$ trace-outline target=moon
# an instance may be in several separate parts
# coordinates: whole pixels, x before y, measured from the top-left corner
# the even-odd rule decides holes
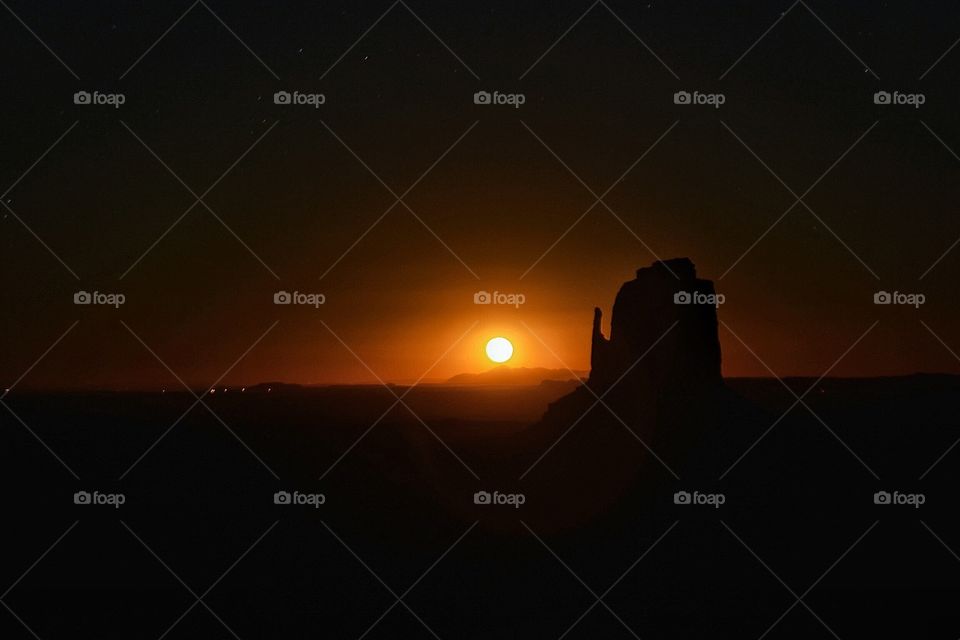
[[[485,349],[486,354],[489,359],[495,363],[503,363],[509,360],[513,354],[513,345],[509,340],[503,337],[494,337],[487,342]]]

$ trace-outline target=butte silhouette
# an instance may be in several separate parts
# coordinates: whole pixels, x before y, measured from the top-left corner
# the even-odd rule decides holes
[[[724,385],[721,373],[721,351],[718,333],[718,298],[712,281],[698,278],[695,267],[688,257],[655,262],[637,270],[635,278],[622,284],[612,307],[609,337],[604,336],[601,324],[604,315],[598,307],[594,311],[591,339],[591,368],[588,380],[574,391],[551,404],[539,422],[531,427],[527,436],[547,442],[563,437],[564,448],[568,449],[572,465],[577,457],[592,457],[610,474],[630,472],[651,462],[656,467],[676,474],[696,466],[709,473],[699,458],[704,451],[727,445],[728,429],[747,411],[744,402]],[[641,463],[632,447],[623,447],[625,436],[661,459]]]
[[[715,395],[723,386],[715,288],[711,281],[698,278],[694,264],[687,257],[654,262],[651,266],[638,269],[635,278],[623,284],[614,301],[608,338],[601,332],[602,311],[595,307],[591,340],[591,368],[587,384],[551,404],[543,419],[545,422],[564,421],[573,413],[582,416],[592,405],[604,406],[624,420],[639,422],[638,427],[649,432],[664,408],[679,409],[678,404]]]

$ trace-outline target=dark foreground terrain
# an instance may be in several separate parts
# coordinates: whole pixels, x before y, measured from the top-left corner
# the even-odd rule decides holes
[[[0,415],[5,512],[1,577],[1,638],[327,638],[831,638],[960,636],[960,520],[957,509],[960,380],[945,375],[866,380],[796,380],[728,380],[728,390],[650,411],[649,425],[616,418],[599,402],[584,419],[533,424],[549,403],[571,390],[562,383],[516,389],[420,388],[397,401],[387,388],[363,387],[204,395],[202,404],[189,394],[10,394]],[[322,504],[274,504],[277,491],[323,494]],[[122,494],[123,505],[73,504],[77,491],[100,494]],[[874,493],[883,491],[908,504],[875,504]],[[506,504],[474,504],[478,490]],[[707,504],[674,504],[677,491]]]

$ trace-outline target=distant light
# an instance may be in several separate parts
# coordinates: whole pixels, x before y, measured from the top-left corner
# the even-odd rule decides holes
[[[496,363],[501,363],[505,362],[511,358],[513,354],[513,346],[510,341],[503,337],[495,337],[488,341],[485,349],[487,357],[492,361]]]
[[[215,394],[216,390],[214,387],[213,389],[211,389],[209,393],[211,394]]]
[[[245,392],[245,387],[242,387],[241,390],[241,392]]]

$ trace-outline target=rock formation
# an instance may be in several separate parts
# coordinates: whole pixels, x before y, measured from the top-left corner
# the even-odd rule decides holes
[[[623,284],[613,304],[610,338],[604,337],[601,326],[602,313],[599,308],[594,310],[590,375],[586,385],[551,404],[542,421],[544,428],[562,428],[577,419],[590,423],[612,419],[626,421],[636,432],[651,434],[666,421],[679,419],[691,422],[687,415],[693,407],[710,403],[723,388],[717,314],[717,298],[712,281],[697,278],[694,264],[687,257],[654,262],[651,266],[637,270],[635,279]]]
[[[656,393],[695,390],[721,382],[721,356],[718,335],[717,298],[712,281],[697,278],[694,264],[687,258],[677,258],[654,262],[651,266],[637,270],[635,279],[623,284],[614,302],[609,340],[603,336],[601,328],[602,311],[597,307],[594,311],[591,363],[589,384],[598,394],[615,384],[628,389],[642,384]]]

